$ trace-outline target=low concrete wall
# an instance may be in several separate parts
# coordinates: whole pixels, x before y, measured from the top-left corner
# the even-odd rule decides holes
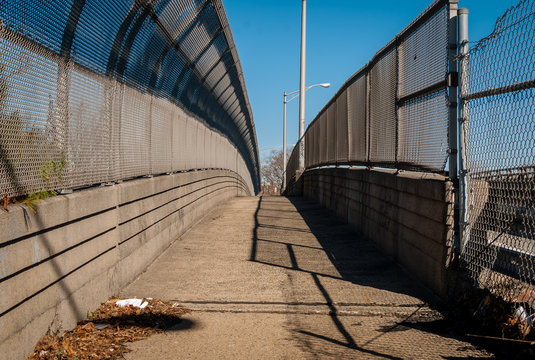
[[[401,172],[359,169],[337,168],[308,170],[304,174],[304,196],[317,201],[326,207],[332,210],[399,263],[415,277],[442,297],[448,298],[448,286],[447,269],[452,244],[453,224],[452,195],[452,184],[444,176],[411,172]]]
[[[0,272],[0,353],[3,359],[23,359],[30,353],[38,340],[47,330],[60,331],[73,327],[77,321],[134,279],[175,240],[217,204],[232,197],[250,195],[246,184],[237,174],[225,170],[202,170],[129,181],[112,186],[89,189],[62,196],[56,196],[40,203],[35,214],[22,205],[11,206],[9,211],[0,213]]]

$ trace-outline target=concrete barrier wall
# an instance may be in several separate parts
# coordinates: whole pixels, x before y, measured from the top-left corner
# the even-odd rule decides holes
[[[303,192],[305,197],[315,200],[332,210],[399,263],[415,277],[445,299],[448,295],[447,268],[452,244],[453,224],[452,197],[452,184],[444,176],[411,172],[397,172],[390,170],[375,170],[340,168],[325,168],[306,171],[303,176]]]
[[[11,206],[9,212],[0,212],[0,282],[0,355],[4,359],[23,359],[30,353],[38,340],[47,330],[60,331],[73,327],[78,319],[85,318],[86,314],[133,280],[175,240],[217,204],[232,197],[250,195],[247,184],[235,173],[224,170],[202,170],[134,180],[107,187],[100,187],[54,197],[41,202],[34,214],[24,205]]]

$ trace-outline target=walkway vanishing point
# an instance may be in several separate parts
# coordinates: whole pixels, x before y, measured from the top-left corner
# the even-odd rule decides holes
[[[177,301],[195,310],[172,330],[132,344],[127,359],[416,359],[488,358],[493,356],[460,338],[445,325],[440,314],[433,309],[440,304],[437,298],[411,278],[392,261],[380,254],[372,244],[361,238],[315,203],[299,198],[269,197],[240,197],[214,210],[166,251],[135,281],[121,292],[121,296],[151,297]]]

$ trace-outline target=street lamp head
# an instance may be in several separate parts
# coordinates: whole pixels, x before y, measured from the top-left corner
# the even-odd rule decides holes
[[[329,88],[331,84],[329,83],[323,83],[318,85],[322,86],[321,87],[325,88]]]

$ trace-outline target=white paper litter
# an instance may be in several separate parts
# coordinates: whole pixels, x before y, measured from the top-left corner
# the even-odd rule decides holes
[[[110,324],[94,324],[94,328],[98,330],[102,330],[110,326]]]
[[[531,318],[524,308],[523,306],[518,306],[520,307],[516,309],[515,314],[520,320],[525,322],[528,324],[532,323],[531,322]]]
[[[120,300],[116,301],[116,305],[120,307],[124,307],[131,306],[136,307],[141,309],[145,308],[148,304],[148,303],[146,300],[144,303],[142,299],[123,299],[125,300]]]

